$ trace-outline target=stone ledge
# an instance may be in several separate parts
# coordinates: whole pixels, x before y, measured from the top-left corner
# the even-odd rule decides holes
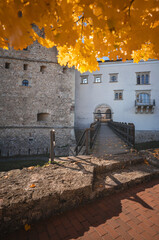
[[[135,174],[134,169],[141,165],[142,160],[140,154],[135,153],[122,154],[124,155],[115,156],[109,155],[104,157],[106,159],[94,158],[90,156],[67,157],[63,157],[56,159],[56,164],[50,165],[46,165],[42,167],[35,167],[25,168],[21,170],[12,170],[8,172],[0,172],[0,231],[3,233],[14,230],[27,223],[29,224],[39,219],[54,215],[98,197],[102,196],[102,194],[110,194],[117,190],[126,188],[131,183],[136,184],[153,176],[159,175],[159,171],[155,170],[155,174],[151,174],[151,171],[145,175],[144,173],[137,176],[131,181],[131,176],[123,183],[108,189],[101,187],[100,178],[103,174],[110,175],[114,171],[120,171],[121,175],[125,168],[132,168],[133,175]]]
[[[78,205],[88,200],[92,191],[92,176],[93,176],[91,172],[83,173],[78,166],[75,163],[71,170],[69,167],[56,165],[50,165],[42,167],[37,167],[25,168],[21,170],[12,170],[8,172],[4,172],[0,173],[0,231],[12,230],[17,228],[26,223],[29,223],[35,220],[46,217],[50,215],[58,213],[67,209]]]

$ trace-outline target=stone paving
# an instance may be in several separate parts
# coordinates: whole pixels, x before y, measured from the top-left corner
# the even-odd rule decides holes
[[[129,152],[130,149],[125,142],[118,137],[106,123],[102,123],[101,125],[98,133],[96,139],[94,146],[93,145],[92,155],[97,157],[101,157],[107,154],[119,154]]]
[[[148,183],[141,184],[123,192],[113,194],[113,195],[99,199],[93,202],[80,207],[76,209],[70,210],[59,216],[50,217],[49,219],[43,220],[31,225],[31,229],[25,232],[24,228],[14,232],[2,239],[5,240],[74,240],[111,240],[113,239],[118,240],[123,239],[127,240],[131,239],[140,240],[159,240],[159,178],[158,178]]]

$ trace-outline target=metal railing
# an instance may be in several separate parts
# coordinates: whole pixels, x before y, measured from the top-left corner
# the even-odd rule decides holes
[[[130,146],[134,146],[135,144],[135,125],[132,123],[126,123],[110,121],[108,123],[109,127],[111,127],[117,135],[121,138]]]
[[[90,128],[85,129],[80,138],[74,150],[74,151],[76,155],[77,156],[81,151],[84,146],[85,146],[85,154],[88,155],[89,153],[89,151],[92,147],[94,143],[98,130],[100,126],[100,122],[98,121],[95,122],[90,125]]]
[[[135,106],[155,106],[155,99],[151,100],[149,100],[141,102],[139,102],[135,100]]]

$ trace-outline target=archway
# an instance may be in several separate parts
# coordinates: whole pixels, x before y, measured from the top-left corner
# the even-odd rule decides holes
[[[111,109],[107,109],[106,112],[106,118],[107,120],[111,120]]]
[[[98,121],[105,122],[110,121],[112,118],[112,111],[110,107],[111,106],[109,106],[106,104],[102,104],[98,105],[95,109],[94,114],[94,121]]]

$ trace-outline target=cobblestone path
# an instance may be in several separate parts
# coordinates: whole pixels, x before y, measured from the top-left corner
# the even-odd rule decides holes
[[[25,233],[24,229],[19,230],[9,235],[5,240],[74,240],[72,239],[81,240],[111,240],[113,239],[118,240],[123,239],[128,240],[132,239],[139,240],[159,240],[159,178],[151,181],[151,182],[138,185],[126,191],[122,192],[97,200],[92,203],[87,204],[74,210],[71,210],[59,216],[50,217],[49,219],[41,221],[31,225],[31,230]]]
[[[114,154],[125,153],[129,151],[129,149],[125,142],[118,137],[106,123],[102,123],[98,133],[97,134],[96,140],[93,148],[92,155],[97,157],[101,157],[107,154]]]

